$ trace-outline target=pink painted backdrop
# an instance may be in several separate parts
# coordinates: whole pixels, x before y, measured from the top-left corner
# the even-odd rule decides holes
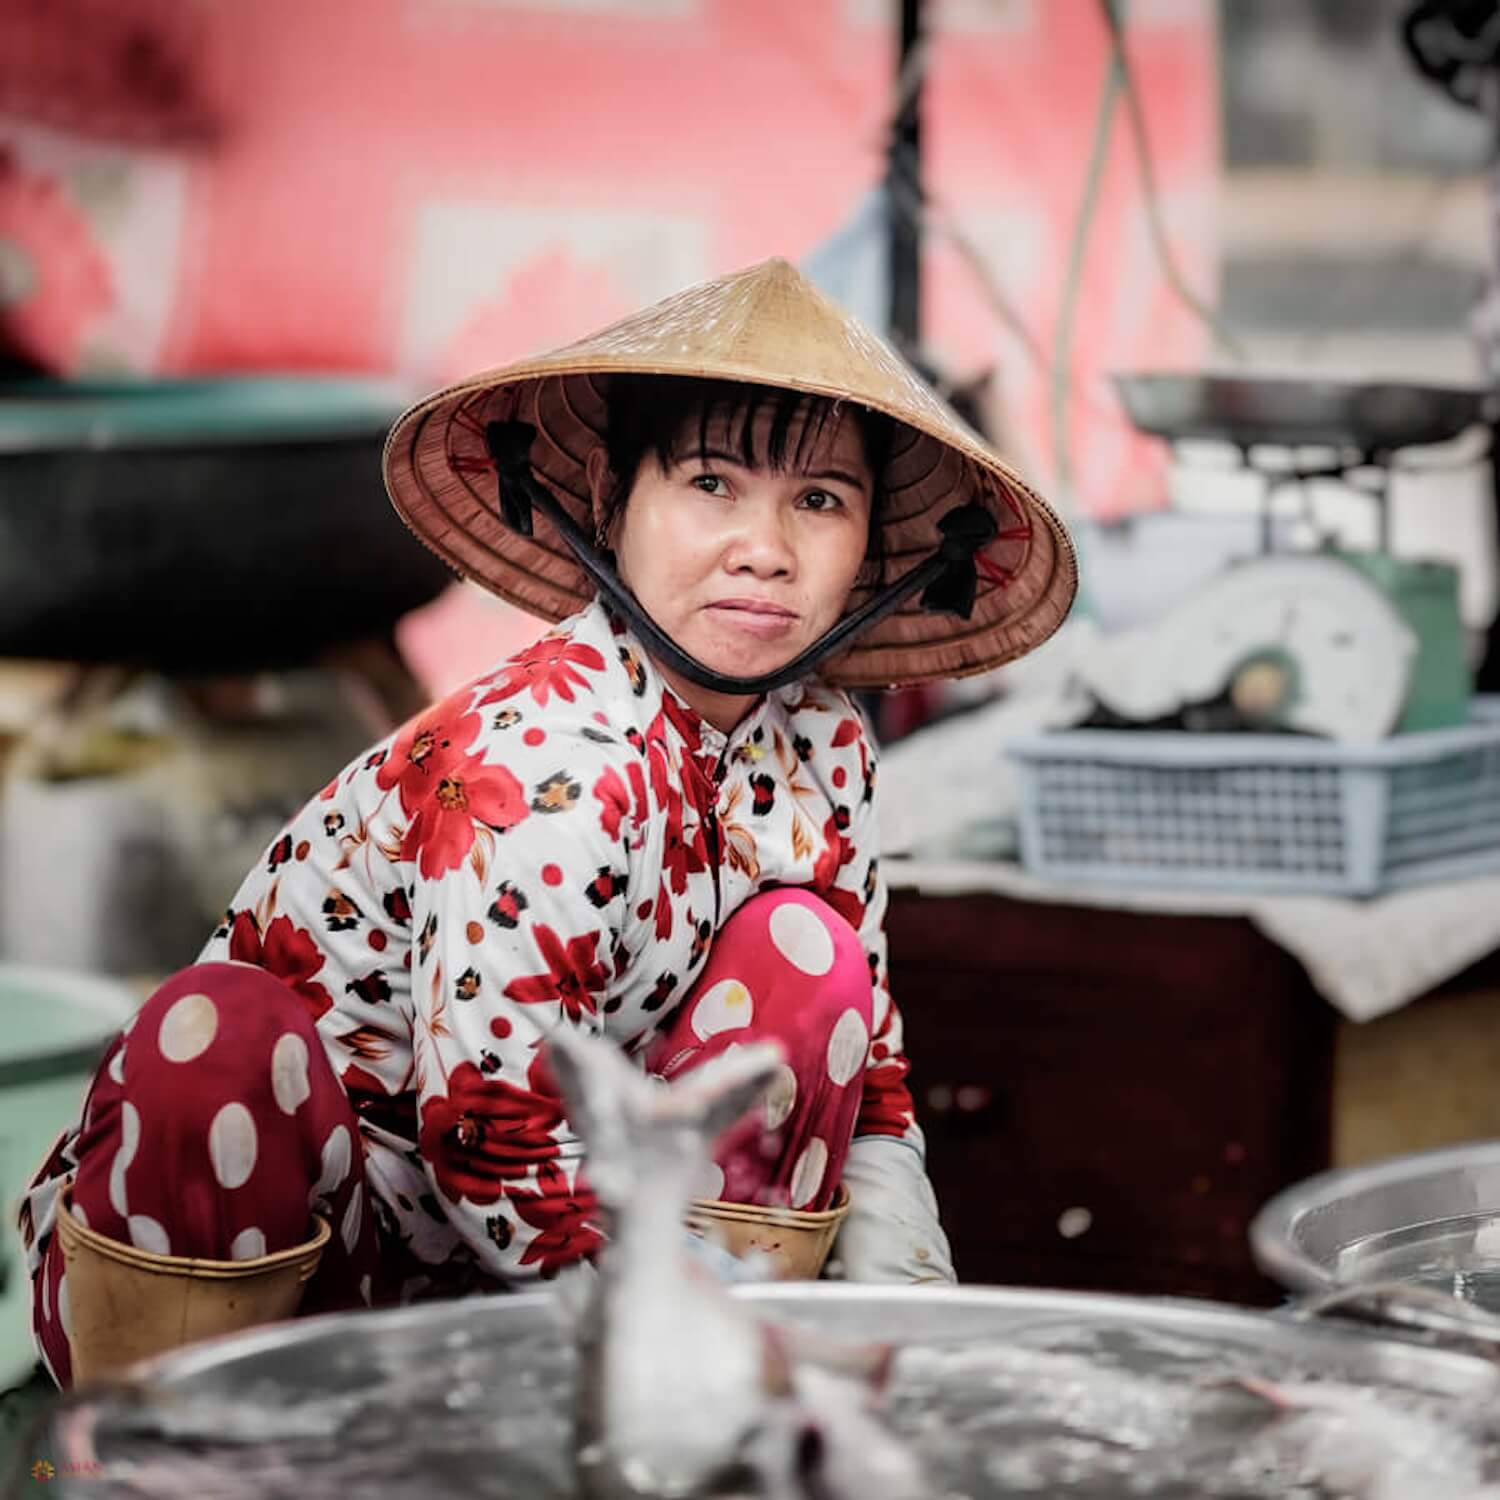
[[[894,61],[893,0],[253,0],[0,0],[0,32],[26,44],[0,48],[0,339],[60,373],[280,370],[396,371],[421,387],[578,335],[684,284],[776,253],[800,259],[835,232],[880,175]],[[1067,254],[1110,55],[1096,0],[929,0],[933,37],[925,104],[927,174],[940,224],[955,224],[1051,361]],[[1159,457],[1128,433],[1104,378],[1111,369],[1199,363],[1208,344],[1201,326],[1169,293],[1149,246],[1133,149],[1118,108],[1068,347],[1067,505],[1099,515],[1160,503]],[[1133,0],[1130,41],[1170,231],[1191,281],[1212,292],[1219,145],[1212,0]],[[1045,485],[1058,477],[1057,425],[1046,368],[1007,327],[970,266],[938,232],[926,253],[926,335],[934,355],[956,376],[996,369],[1007,448]],[[80,82],[79,44],[100,63]]]

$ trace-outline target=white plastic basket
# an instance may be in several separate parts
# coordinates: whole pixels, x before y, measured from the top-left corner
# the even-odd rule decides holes
[[[1084,730],[1051,733],[1006,744],[1019,772],[1019,843],[1026,868],[1052,878],[1235,890],[1357,895],[1500,869],[1500,697],[1475,699],[1465,727],[1400,735],[1373,747],[1352,747],[1293,736]]]

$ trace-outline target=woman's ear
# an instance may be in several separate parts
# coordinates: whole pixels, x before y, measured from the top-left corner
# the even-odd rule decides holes
[[[602,515],[611,486],[612,477],[605,448],[602,444],[596,444],[588,453],[585,464],[585,472],[590,494],[592,510],[595,517]]]

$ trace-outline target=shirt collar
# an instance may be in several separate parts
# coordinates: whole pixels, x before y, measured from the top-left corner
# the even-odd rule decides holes
[[[696,741],[698,753],[720,757],[751,738],[757,728],[762,726],[773,705],[787,689],[777,689],[762,695],[733,731],[727,734],[711,723],[672,689],[649,654],[631,629],[628,622],[597,598],[584,614],[611,644],[605,653],[615,674],[611,689],[634,707],[641,718],[638,728],[646,729],[659,710],[664,710],[690,744]],[[646,682],[644,695],[635,695],[629,672],[620,656],[620,647],[627,648],[639,663]]]

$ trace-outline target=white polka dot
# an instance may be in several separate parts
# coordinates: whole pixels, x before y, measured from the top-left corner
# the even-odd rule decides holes
[[[278,1106],[288,1115],[294,1114],[298,1107],[310,1097],[309,1056],[306,1042],[294,1032],[286,1032],[279,1037],[273,1049],[271,1067],[273,1091]]]
[[[786,961],[810,976],[823,976],[832,968],[835,955],[833,939],[826,926],[817,914],[795,901],[786,901],[772,911],[769,921],[769,931],[773,944]]]
[[[351,1141],[346,1127],[338,1124],[330,1133],[323,1147],[321,1158],[322,1168],[320,1177],[309,1194],[309,1207],[313,1206],[318,1199],[330,1197],[340,1187],[347,1176],[351,1162]]]
[[[208,1131],[209,1153],[217,1181],[226,1189],[236,1189],[249,1180],[254,1168],[258,1150],[257,1134],[253,1118],[244,1104],[233,1102],[222,1107],[213,1118]]]
[[[797,1080],[795,1072],[789,1065],[782,1063],[778,1067],[766,1094],[764,1103],[765,1127],[769,1131],[779,1128],[791,1115],[797,1096]]]
[[[827,1146],[821,1138],[814,1137],[799,1157],[793,1172],[789,1195],[792,1207],[801,1208],[812,1200],[822,1186],[828,1160]]]
[[[126,1048],[122,1042],[111,1059],[107,1071],[108,1077],[117,1084],[123,1087],[125,1082],[124,1073],[125,1052]]]
[[[210,997],[200,992],[180,997],[168,1010],[160,1025],[157,1042],[161,1055],[169,1061],[180,1063],[190,1061],[203,1053],[215,1039],[218,1023],[217,1008]]]
[[[57,1306],[58,1320],[65,1335],[71,1336],[72,1330],[71,1312],[66,1273],[59,1280],[57,1292]]]
[[[131,1242],[136,1248],[163,1255],[171,1255],[169,1238],[163,1226],[153,1218],[143,1215],[131,1215],[127,1222]]]
[[[714,984],[697,999],[693,1010],[691,1020],[693,1031],[700,1040],[706,1041],[717,1034],[742,1028],[749,1024],[754,1014],[753,999],[747,987],[738,979],[726,979]]]
[[[44,1267],[41,1279],[41,1307],[43,1320],[48,1322],[51,1318],[51,1278],[44,1261]]]
[[[356,1183],[342,1220],[341,1233],[344,1245],[349,1254],[353,1254],[357,1244],[361,1227],[362,1187]]]
[[[239,1231],[230,1245],[229,1259],[233,1261],[241,1261],[254,1259],[266,1255],[266,1239],[263,1231],[254,1225]]]
[[[85,1228],[90,1227],[88,1219],[84,1210],[80,1204],[74,1202],[70,1204],[70,1209],[73,1219]]]
[[[359,1284],[359,1292],[361,1299],[367,1307],[372,1305],[372,1277],[367,1274],[361,1277]]]
[[[138,1149],[140,1138],[140,1117],[134,1106],[126,1100],[121,1107],[121,1144],[111,1165],[109,1180],[109,1195],[111,1206],[121,1218],[128,1218],[128,1209],[125,1179],[126,1173]]]
[[[834,1085],[844,1086],[858,1073],[866,1058],[869,1045],[869,1035],[863,1019],[854,1008],[843,1011],[830,1036],[827,1051],[827,1071]]]

